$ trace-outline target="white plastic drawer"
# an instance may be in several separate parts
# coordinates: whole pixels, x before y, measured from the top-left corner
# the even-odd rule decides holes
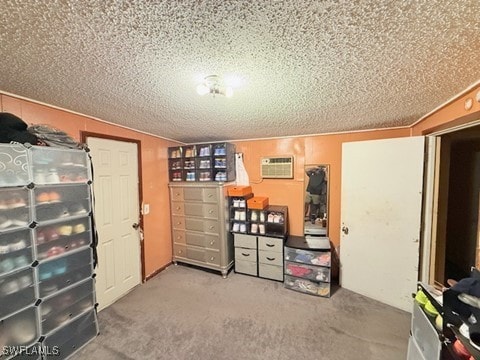
[[[411,331],[412,335],[415,339],[420,350],[425,359],[439,359],[441,348],[441,343],[439,339],[439,335],[433,324],[431,322],[418,303],[414,301],[413,307]]]
[[[38,270],[38,274],[40,293],[40,297],[45,297],[73,284],[77,283],[91,276],[93,271],[92,264],[92,253],[90,248],[87,249],[40,264],[37,268]]]
[[[259,236],[258,239],[258,249],[261,250],[283,253],[283,239],[279,238],[275,238]]]
[[[0,191],[0,235],[5,231],[9,231],[18,228],[27,228],[32,221],[31,198],[29,189],[24,188],[2,188]]]
[[[244,261],[257,262],[257,253],[256,249],[242,248],[235,247],[235,261]]]
[[[272,280],[284,281],[283,266],[280,266],[265,264],[259,263],[259,276],[263,278],[274,279]]]
[[[32,246],[32,232],[29,228],[5,233],[0,233],[0,278],[9,273],[31,265],[33,261]]]
[[[257,249],[257,238],[256,236],[240,234],[235,233],[234,236],[234,246],[237,247],[249,248],[253,249]]]
[[[62,149],[39,147],[31,147],[33,175],[33,182],[38,185],[43,184],[78,183],[85,183],[91,178],[90,173],[90,164],[86,152],[81,150]]]
[[[29,176],[27,163],[28,159],[28,154],[26,149],[24,146],[20,145],[0,144],[0,187],[11,186],[18,186],[30,184],[30,176]]]
[[[0,349],[2,349],[6,346],[29,346],[39,339],[39,332],[37,326],[37,307],[31,307],[22,311],[0,321]]]
[[[34,272],[33,268],[27,268],[27,269],[19,271],[0,277],[0,319],[12,313],[30,305],[35,302],[34,277]]]
[[[93,279],[88,279],[87,281],[83,282],[76,286],[47,299],[40,304],[40,312],[42,325],[41,330],[42,334],[46,335],[57,327],[61,326],[82,313],[94,307],[94,292]]]
[[[67,252],[78,250],[80,248],[89,246],[92,240],[92,236],[91,221],[89,217],[72,220],[68,220],[49,225],[40,226],[35,229],[35,242],[37,249],[37,259],[41,261],[48,259],[52,259],[63,255]]]
[[[260,263],[279,266],[283,268],[283,258],[281,253],[269,251],[259,250],[258,253],[258,259],[259,263]]]
[[[407,360],[426,360],[422,354],[421,350],[413,336],[410,336],[409,339],[408,343],[408,347]]]
[[[331,276],[330,267],[323,267],[298,263],[293,262],[285,261],[285,274],[292,275],[292,276],[305,278],[313,281],[330,282]]]
[[[62,218],[75,217],[85,215],[90,212],[90,195],[89,186],[85,184],[79,185],[70,185],[50,187],[37,187],[34,189],[35,203],[35,220],[38,222],[42,222]]]
[[[284,279],[284,287],[290,289],[301,292],[317,296],[328,297],[330,296],[330,283],[318,283],[310,281],[306,279],[294,277],[285,274]]]
[[[239,260],[235,259],[235,272],[240,273],[256,276],[258,275],[257,268],[257,264],[258,263],[249,261]]]
[[[320,251],[304,250],[285,247],[285,260],[301,263],[308,264],[323,266],[330,266],[331,262],[331,253],[328,251]]]

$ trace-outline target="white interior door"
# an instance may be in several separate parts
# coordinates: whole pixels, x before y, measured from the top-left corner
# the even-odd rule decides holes
[[[424,137],[410,137],[404,138],[344,143],[342,151],[342,182],[341,213],[342,227],[340,249],[340,279],[342,287],[406,311],[411,311],[411,293],[415,292],[418,276],[424,160]]]
[[[141,282],[141,257],[139,232],[132,225],[139,223],[139,201],[137,145],[133,143],[88,137],[87,142],[91,153],[94,170],[94,179],[93,185],[95,197],[95,218],[98,235],[98,262],[96,282],[96,295],[100,310],[111,304]]]

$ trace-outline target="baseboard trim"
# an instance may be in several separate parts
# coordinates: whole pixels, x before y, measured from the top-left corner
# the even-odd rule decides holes
[[[167,268],[169,266],[173,263],[171,262],[170,262],[165,265],[161,267],[152,273],[148,275],[145,279],[145,282],[151,279]]]

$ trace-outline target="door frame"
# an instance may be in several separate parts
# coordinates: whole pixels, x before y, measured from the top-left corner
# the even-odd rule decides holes
[[[424,187],[427,191],[426,194],[428,198],[424,198],[424,214],[423,219],[422,240],[423,246],[420,266],[421,272],[420,280],[426,283],[435,284],[436,272],[438,268],[436,261],[445,261],[444,254],[444,248],[446,245],[446,240],[441,233],[442,239],[438,242],[438,219],[445,215],[438,212],[439,201],[445,201],[445,193],[440,191],[440,163],[445,160],[442,144],[442,135],[445,135],[480,125],[480,119],[476,119],[458,124],[460,118],[449,125],[444,124],[423,132],[422,135],[432,139],[432,145],[428,146],[426,157],[431,163],[426,166],[430,168],[426,177]],[[438,260],[437,255],[444,256]],[[438,254],[439,248],[442,253]]]
[[[138,190],[139,210],[138,208],[139,216],[140,232],[142,232],[144,223],[142,207],[143,205],[143,195],[142,167],[141,146],[141,140],[133,139],[99,133],[86,131],[80,131],[80,138],[82,143],[87,143],[87,138],[91,137],[109,140],[113,140],[122,142],[135,143],[137,146],[137,154],[138,176]],[[143,284],[146,280],[145,269],[145,250],[144,246],[143,235],[140,233],[139,239],[140,243],[141,272],[141,281]]]

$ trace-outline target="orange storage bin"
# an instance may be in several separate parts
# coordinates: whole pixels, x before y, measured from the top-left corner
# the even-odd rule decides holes
[[[247,200],[247,207],[250,209],[257,209],[262,210],[267,208],[269,204],[269,199],[268,197],[264,197],[256,196]]]
[[[252,193],[252,189],[251,186],[229,186],[227,190],[228,196],[232,197],[235,196],[244,196]]]

